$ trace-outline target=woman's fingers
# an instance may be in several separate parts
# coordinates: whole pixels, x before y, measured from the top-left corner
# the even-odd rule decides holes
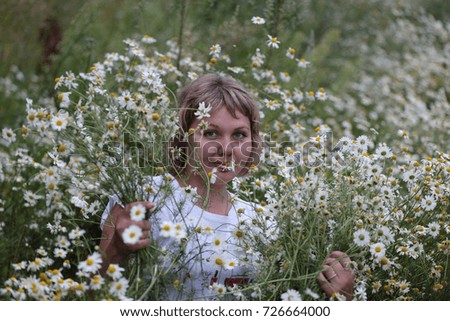
[[[128,203],[125,208],[128,213],[134,206],[141,205],[145,207],[147,211],[148,210],[152,210],[150,209],[154,208],[155,204],[149,201],[138,201],[140,202],[136,202]]]

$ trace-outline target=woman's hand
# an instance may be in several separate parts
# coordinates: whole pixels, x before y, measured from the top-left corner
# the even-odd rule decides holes
[[[347,300],[352,300],[354,285],[354,273],[351,267],[351,260],[345,253],[338,251],[334,251],[327,257],[322,266],[322,271],[317,278],[319,285],[326,294],[330,297],[336,294],[344,295]]]
[[[150,230],[151,226],[149,220],[133,221],[130,216],[130,211],[132,207],[140,204],[144,206],[147,211],[152,209],[154,205],[152,202],[142,202],[136,202],[127,204],[124,208],[117,204],[114,206],[105,222],[103,227],[102,238],[100,242],[100,248],[104,255],[102,270],[105,271],[109,264],[113,263],[120,264],[127,258],[130,253],[146,247],[150,244]],[[135,225],[141,228],[143,233],[139,240],[133,244],[128,244],[124,242],[123,235],[124,231],[131,225]]]

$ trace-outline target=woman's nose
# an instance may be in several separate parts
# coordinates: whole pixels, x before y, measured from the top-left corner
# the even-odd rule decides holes
[[[231,157],[233,153],[233,149],[238,145],[236,142],[229,139],[223,139],[219,141],[218,142],[217,149],[218,155],[222,156]]]

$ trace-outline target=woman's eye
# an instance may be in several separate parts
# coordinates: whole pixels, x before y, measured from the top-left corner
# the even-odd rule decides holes
[[[204,130],[203,136],[209,138],[213,138],[217,136],[217,133],[215,131],[207,130],[205,132]]]
[[[237,132],[233,135],[238,139],[242,139],[246,137],[246,134],[243,132]]]

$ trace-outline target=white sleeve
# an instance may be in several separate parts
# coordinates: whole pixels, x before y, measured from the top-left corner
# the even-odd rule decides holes
[[[110,196],[109,195],[109,200],[107,205],[102,215],[100,225],[100,227],[103,231],[103,228],[104,224],[110,213],[110,212],[115,205],[118,204],[123,207],[125,206],[120,202],[120,201],[118,196],[114,195]]]

